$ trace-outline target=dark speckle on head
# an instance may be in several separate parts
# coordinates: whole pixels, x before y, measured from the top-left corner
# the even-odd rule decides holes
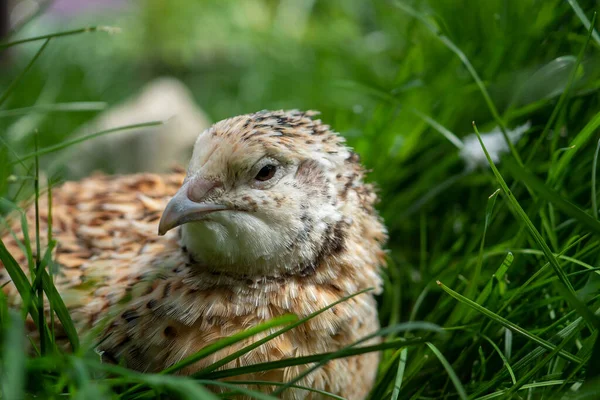
[[[143,351],[140,346],[134,345],[132,346],[130,346],[128,350],[128,354],[130,359],[139,360],[141,357],[142,359]]]
[[[359,154],[358,154],[354,152],[350,152],[350,154],[348,158],[347,159],[348,162],[355,163],[360,163],[360,158]]]
[[[146,303],[146,307],[149,309],[154,309],[157,305],[158,304],[157,300],[153,299],[151,299]]]
[[[174,339],[177,335],[177,329],[172,326],[166,326],[163,331],[164,336],[168,339]]]
[[[321,252],[321,257],[325,256],[339,253],[344,250],[346,235],[347,224],[343,221],[339,221],[334,225],[329,225],[327,228],[323,245]]]
[[[119,348],[123,347],[129,343],[130,343],[132,338],[127,334],[126,333],[117,344],[116,347]]]
[[[321,168],[317,162],[313,160],[306,160],[301,163],[296,173],[296,180],[299,184],[313,187],[318,186],[322,186],[324,183],[324,179],[323,172]]]
[[[355,173],[348,177],[348,178],[345,184],[344,185],[342,192],[340,193],[340,197],[345,200],[348,193],[348,192],[355,182],[355,181],[358,177],[358,174]]]
[[[121,317],[128,322],[131,322],[135,320],[140,317],[139,316],[138,313],[134,310],[127,310],[122,313]]]
[[[119,362],[117,358],[113,353],[112,351],[103,350],[101,357],[101,361],[104,363],[111,364],[118,364],[118,362]]]
[[[171,282],[168,282],[164,285],[162,295],[163,299],[168,297],[171,291]]]

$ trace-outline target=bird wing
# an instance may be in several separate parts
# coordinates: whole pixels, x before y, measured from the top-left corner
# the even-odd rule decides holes
[[[167,253],[178,248],[176,232],[161,239],[157,234],[157,225],[166,202],[179,189],[185,174],[180,170],[166,175],[142,174],[112,177],[98,174],[77,182],[69,182],[52,189],[52,211],[48,206],[48,196],[41,196],[39,203],[40,236],[42,243],[41,251],[42,256],[48,244],[48,227],[51,226],[52,238],[56,243],[52,253],[51,272],[55,284],[80,331],[91,327],[110,306],[120,301],[133,289],[140,290],[149,279],[147,266],[161,253]],[[9,218],[7,229],[2,234],[2,241],[24,271],[29,275],[27,248],[24,230],[19,218]],[[12,306],[19,306],[21,299],[4,266],[0,262],[0,283]],[[35,209],[30,205],[25,212],[29,235],[29,242],[35,244]]]

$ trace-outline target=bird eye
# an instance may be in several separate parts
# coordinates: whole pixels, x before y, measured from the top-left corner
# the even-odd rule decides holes
[[[276,170],[276,166],[274,165],[267,165],[262,168],[261,169],[256,176],[255,179],[259,181],[266,181],[272,179],[275,174]]]

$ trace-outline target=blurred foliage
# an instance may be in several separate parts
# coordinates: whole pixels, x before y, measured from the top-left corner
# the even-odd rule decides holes
[[[382,209],[393,238],[412,240],[410,234],[419,220],[405,215],[426,192],[461,170],[461,162],[450,155],[456,151],[411,110],[415,109],[431,117],[459,136],[472,131],[470,124],[475,119],[483,130],[494,125],[482,97],[463,63],[421,23],[388,1],[226,1],[220,0],[167,2],[151,0],[143,3],[131,3],[121,10],[104,9],[104,13],[72,18],[53,14],[29,25],[21,35],[27,36],[93,24],[105,24],[122,28],[120,35],[98,33],[55,39],[9,102],[10,109],[39,103],[92,100],[115,103],[130,95],[155,76],[174,75],[190,86],[200,105],[215,120],[262,109],[296,108],[320,110],[323,119],[345,135],[375,173],[371,176],[382,188]],[[438,0],[413,3],[467,55],[489,89],[509,127],[531,118],[538,132],[552,108],[552,98],[560,93],[587,32],[565,1],[468,1]],[[0,120],[16,138],[29,137],[34,127],[41,131],[42,146],[56,142],[92,116],[88,113],[40,115],[18,121]],[[559,129],[579,129],[579,125],[566,126],[564,121],[585,121],[585,115],[597,107],[598,59],[593,42],[582,68],[583,79],[577,83],[582,90],[565,111]],[[481,190],[472,180],[482,180],[476,175],[457,182],[443,199],[428,206],[432,227],[449,219],[448,212],[459,213],[474,206],[463,201],[475,198],[464,190]],[[0,78],[3,84],[18,73],[40,44],[30,44],[12,49],[13,68]],[[533,103],[540,106],[524,115],[518,110]],[[566,146],[569,139],[565,136],[559,143]],[[583,9],[593,9],[594,1]]]

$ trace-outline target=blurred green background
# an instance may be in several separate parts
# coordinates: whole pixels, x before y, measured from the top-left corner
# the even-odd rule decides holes
[[[344,135],[372,171],[369,179],[379,184],[381,199],[379,207],[389,229],[391,257],[388,287],[382,303],[382,321],[425,319],[442,324],[454,305],[441,306],[436,278],[463,289],[472,273],[480,242],[488,197],[499,187],[485,164],[470,170],[455,145],[440,133],[442,127],[462,139],[473,133],[472,120],[485,133],[499,125],[466,64],[451,47],[461,50],[485,85],[504,125],[510,130],[529,122],[532,126],[514,146],[531,171],[545,181],[561,154],[574,152],[568,171],[548,184],[561,195],[591,213],[591,199],[597,193],[590,183],[597,131],[574,149],[568,149],[574,138],[599,110],[600,64],[600,39],[596,32],[589,41],[585,23],[600,6],[599,1],[527,0],[439,0],[421,1],[315,0],[93,1],[56,1],[39,17],[25,25],[12,40],[87,26],[119,26],[121,33],[93,32],[54,39],[1,107],[0,111],[41,104],[89,101],[117,104],[137,93],[148,81],[168,75],[180,79],[192,92],[195,101],[212,121],[263,109],[312,109],[321,111],[320,118]],[[100,111],[39,113],[0,118],[0,133],[15,153],[31,153],[34,129],[38,130],[42,148],[66,139]],[[477,285],[483,285],[503,259],[505,250],[533,244],[503,202],[487,235],[485,261]],[[516,195],[555,252],[580,232],[566,216],[545,204],[531,202],[527,191],[518,186]],[[2,55],[0,87],[5,87],[22,72],[42,43],[38,42],[12,47]],[[521,256],[514,261],[508,281],[524,282],[541,262],[541,258]],[[7,176],[21,173],[15,163],[0,163],[4,168],[0,189],[5,196],[14,196],[16,189]],[[10,15],[15,19],[31,10],[32,1],[9,2]],[[540,137],[572,75],[573,80],[563,104],[542,137]],[[446,349],[448,359],[462,361],[460,340]],[[525,325],[535,323],[539,309],[518,316]],[[594,266],[600,260],[594,251],[587,262]],[[2,156],[12,157],[5,148]]]
[[[159,76],[175,76],[190,88],[196,101],[212,121],[263,109],[297,108],[321,110],[321,118],[349,139],[373,173],[370,177],[381,186],[381,208],[391,233],[391,248],[404,248],[397,256],[412,258],[419,248],[414,232],[419,223],[418,210],[427,210],[431,226],[450,224],[466,230],[478,229],[481,216],[466,212],[477,208],[492,191],[487,178],[475,173],[456,178],[465,168],[456,148],[413,111],[430,117],[460,137],[472,132],[471,121],[475,120],[483,131],[496,125],[473,79],[461,61],[424,24],[390,1],[333,0],[329,1],[259,0],[231,1],[90,1],[56,1],[20,31],[18,38],[89,26],[116,26],[122,30],[117,34],[98,32],[53,39],[4,106],[8,109],[61,102],[100,101],[113,105],[135,94],[144,84]],[[588,33],[566,1],[475,0],[471,1],[437,0],[402,2],[418,11],[464,52],[482,79],[509,128],[531,120],[533,127],[520,144],[525,150],[544,126]],[[94,116],[94,112],[37,114],[0,119],[0,130],[18,138],[12,147],[20,152],[32,151],[32,130],[39,129],[41,147],[61,141]],[[557,128],[571,131],[581,127],[589,113],[598,108],[597,88],[600,83],[598,42],[592,40],[573,90],[576,94],[564,112]],[[4,56],[0,83],[4,86],[22,71],[42,42],[13,47]],[[34,10],[32,1],[10,3],[13,19]],[[591,16],[597,1],[579,2],[585,15]],[[450,186],[440,194],[427,194],[443,184]],[[562,135],[558,146],[568,146],[568,135]]]

